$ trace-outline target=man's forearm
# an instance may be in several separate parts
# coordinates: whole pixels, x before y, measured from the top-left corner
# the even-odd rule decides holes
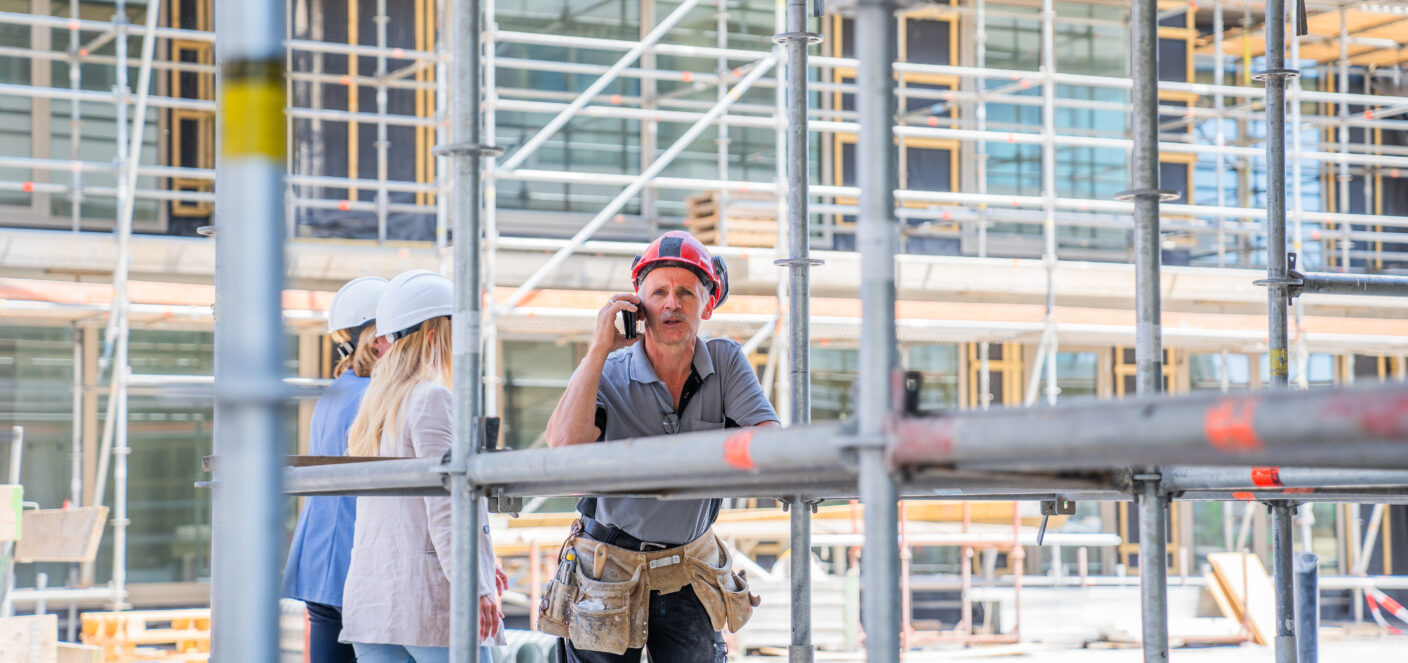
[[[572,375],[567,388],[554,410],[548,422],[545,433],[547,444],[551,447],[588,443],[595,441],[595,423],[596,397],[607,353],[592,347]]]

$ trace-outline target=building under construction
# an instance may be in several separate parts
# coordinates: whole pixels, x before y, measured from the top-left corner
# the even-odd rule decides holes
[[[490,495],[496,541],[512,586],[504,600],[510,626],[528,630],[579,493],[727,497],[719,527],[765,598],[755,622],[733,637],[734,653],[812,661],[814,649],[883,662],[961,646],[1024,649],[1142,645],[1146,661],[1166,661],[1170,642],[1274,651],[1277,661],[1313,661],[1315,622],[1290,620],[1292,551],[1317,555],[1319,620],[1345,642],[1324,643],[1327,659],[1401,651],[1408,586],[1408,302],[1408,2],[1053,0],[910,2],[767,0],[289,0],[285,2],[0,0],[0,422],[13,427],[6,483],[22,485],[26,513],[82,509],[33,522],[81,543],[78,557],[24,553],[25,539],[6,544],[4,615],[54,614],[60,640],[105,646],[105,660],[264,660],[301,651],[301,611],[286,604],[282,644],[272,626],[284,549],[299,495],[448,491],[456,500]],[[602,300],[629,288],[632,257],[663,230],[687,229],[727,261],[733,294],[703,331],[740,341],[785,428],[753,437],[747,472],[718,459],[726,436],[697,434],[698,454],[672,458],[650,439],[633,446],[633,466],[608,475],[570,474],[613,448],[544,449],[544,425],[587,348]],[[277,470],[283,455],[306,455],[312,409],[336,362],[325,311],[343,282],[419,268],[454,277],[464,319],[482,321],[457,341],[456,398],[467,425],[452,458]],[[195,613],[185,641],[131,643],[154,658],[122,658],[95,626],[171,608]],[[251,61],[277,73],[258,103],[228,96]],[[1086,605],[1089,624],[1054,623],[1073,605]]]

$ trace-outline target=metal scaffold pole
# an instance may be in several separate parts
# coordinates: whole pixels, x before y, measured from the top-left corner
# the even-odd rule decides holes
[[[1130,37],[1132,90],[1131,97],[1133,140],[1131,172],[1133,188],[1118,197],[1134,200],[1134,252],[1136,279],[1136,387],[1140,396],[1151,396],[1163,391],[1163,354],[1161,336],[1160,226],[1159,209],[1161,200],[1176,198],[1176,194],[1159,189],[1157,0],[1135,0],[1131,13]],[[1143,656],[1145,663],[1167,663],[1168,655],[1167,584],[1167,501],[1163,493],[1157,466],[1135,469],[1135,497],[1139,507],[1139,567],[1141,582]]]
[[[216,500],[214,540],[221,546],[212,578],[212,661],[277,661],[278,595],[283,537],[282,454],[288,449],[283,384],[284,334],[282,314],[284,212],[283,197],[284,140],[283,2],[252,1],[217,3],[220,149],[215,212],[220,291],[217,299],[216,350],[219,357],[215,388],[219,416],[215,440],[219,462],[213,481],[223,497]]]
[[[453,321],[453,372],[456,436],[451,452],[449,480],[452,506],[452,563],[450,660],[454,663],[480,663],[478,598],[480,529],[479,492],[464,471],[480,447],[483,398],[481,368],[482,266],[481,262],[482,158],[493,150],[483,139],[481,121],[481,60],[482,8],[480,0],[458,0],[451,5],[453,52],[451,67],[450,132],[452,143],[441,150],[450,156],[451,180],[450,218],[454,248],[455,311]]]
[[[1266,97],[1267,225],[1267,279],[1261,283],[1268,287],[1269,379],[1271,388],[1285,388],[1288,382],[1288,311],[1290,279],[1286,243],[1286,215],[1285,146],[1286,125],[1285,88],[1287,80],[1298,73],[1285,67],[1285,0],[1268,0],[1266,17],[1266,69],[1255,76],[1265,82]]]
[[[885,458],[885,424],[889,413],[897,364],[895,309],[896,293],[894,272],[897,232],[893,193],[897,183],[897,162],[892,127],[896,112],[892,74],[896,53],[897,29],[893,4],[887,0],[862,0],[856,5],[857,103],[860,118],[857,179],[861,195],[858,240],[861,256],[862,330],[860,352],[859,400],[860,493],[865,507],[865,545],[862,563],[863,615],[869,661],[879,663],[899,661],[900,609],[899,584],[898,507],[896,486]]]
[[[1286,242],[1286,84],[1299,73],[1286,67],[1285,54],[1286,0],[1268,0],[1266,7],[1266,68],[1255,77],[1264,81],[1266,93],[1267,221],[1267,278],[1259,283],[1268,287],[1269,388],[1284,389],[1288,387],[1288,313],[1291,289],[1296,280],[1291,277]],[[1275,651],[1277,663],[1295,663],[1297,657],[1294,626],[1293,575],[1293,535],[1291,511],[1294,507],[1285,502],[1273,502],[1271,506],[1273,538],[1273,581],[1275,589],[1276,621]]]
[[[784,46],[786,54],[786,138],[787,192],[786,196],[788,257],[776,263],[787,268],[788,340],[787,346],[790,424],[804,426],[810,424],[810,267],[819,262],[809,258],[808,203],[809,166],[808,95],[808,45],[820,43],[820,36],[807,32],[807,0],[786,0],[785,32],[774,37],[775,41]],[[791,551],[790,571],[791,593],[791,630],[788,663],[809,663],[813,660],[811,600],[811,538],[810,505],[799,495],[791,499],[790,509]]]
[[[1157,474],[1137,482],[1135,495],[1139,508],[1139,560],[1140,568],[1143,652],[1145,663],[1168,663],[1167,550],[1168,502],[1162,493]]]
[[[1057,196],[1056,179],[1056,147],[1052,140],[1056,133],[1055,107],[1056,87],[1055,29],[1056,13],[1053,0],[1042,0],[1042,70],[1046,77],[1042,85],[1042,126],[1045,139],[1042,152],[1043,239],[1044,243],[1043,260],[1046,276],[1045,313],[1044,321],[1046,344],[1037,350],[1044,359],[1045,391],[1047,403],[1053,406],[1056,402],[1059,391],[1057,384],[1057,325],[1055,307],[1055,272],[1057,265],[1057,231],[1054,202]],[[1033,383],[1038,378],[1033,374]]]
[[[1310,552],[1303,552],[1295,555],[1295,613],[1298,663],[1318,663],[1318,629],[1319,619],[1318,556]]]
[[[1273,523],[1273,546],[1272,559],[1275,606],[1276,631],[1274,647],[1276,663],[1297,663],[1294,605],[1294,573],[1292,512],[1296,509],[1295,504],[1284,501],[1274,501],[1269,506]]]

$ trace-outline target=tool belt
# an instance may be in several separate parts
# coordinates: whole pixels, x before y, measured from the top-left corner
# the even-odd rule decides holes
[[[568,639],[576,649],[622,654],[628,649],[644,647],[647,639],[650,592],[668,595],[690,585],[704,608],[714,630],[738,632],[753,612],[747,581],[732,570],[732,556],[711,530],[687,544],[659,550],[635,551],[583,537],[581,520],[575,522],[558,555],[558,571],[549,582],[539,607],[538,631]]]

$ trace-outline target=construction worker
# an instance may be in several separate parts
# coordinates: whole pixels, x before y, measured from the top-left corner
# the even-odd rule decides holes
[[[598,314],[593,341],[548,422],[545,439],[552,447],[735,427],[776,426],[779,421],[739,344],[729,339],[701,339],[698,330],[728,295],[727,275],[722,259],[714,259],[694,236],[675,230],[657,238],[635,262],[630,273],[636,292],[613,294]],[[540,608],[540,629],[567,639],[567,660],[586,663],[640,661],[642,649],[649,649],[650,660],[677,663],[723,662],[727,652],[720,630],[738,630],[755,605],[743,578],[731,571],[729,553],[710,531],[722,500],[668,500],[604,497],[580,501],[580,515],[559,558],[570,570],[556,575]],[[618,330],[616,320],[624,312],[638,315],[643,328],[639,336]]]
[[[306,603],[309,626],[308,654],[310,663],[353,663],[356,658],[352,647],[337,641],[342,625],[343,588],[350,555],[356,511],[356,498],[346,497],[306,497],[291,544],[284,575],[283,595]],[[388,282],[378,277],[361,277],[341,286],[329,308],[328,331],[340,356],[333,372],[334,380],[314,406],[308,441],[311,455],[336,456],[346,455],[348,432],[360,406],[377,356],[375,316],[377,303]]]
[[[453,577],[451,547],[451,500],[447,497],[377,497],[358,497],[354,538],[344,595],[342,642],[352,642],[359,663],[435,663],[447,661],[450,636],[450,587]],[[376,314],[379,332],[391,344],[378,362],[359,413],[349,434],[349,454],[357,456],[419,457],[443,458],[453,445],[454,416],[451,386],[451,315],[454,310],[451,281],[430,271],[416,270],[392,278],[379,301]],[[481,643],[502,644],[502,616],[496,600],[501,590],[489,530],[486,503],[480,498],[479,598],[481,615],[478,632]],[[489,660],[486,646],[480,660]]]

